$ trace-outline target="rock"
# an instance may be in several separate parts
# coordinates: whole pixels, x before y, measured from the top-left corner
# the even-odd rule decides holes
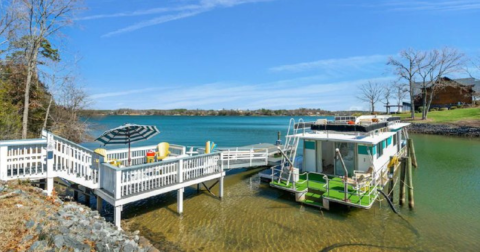
[[[128,240],[124,242],[123,249],[124,252],[132,252],[137,250],[138,248],[137,244],[133,241],[132,240]]]
[[[62,223],[61,224],[66,227],[68,228],[72,226],[73,225],[73,221],[69,220],[62,220]]]
[[[134,241],[138,242],[139,240],[139,236],[137,235],[134,236]]]
[[[63,235],[56,235],[53,240],[56,248],[60,248],[59,249],[63,247],[64,241]]]
[[[32,220],[28,220],[30,221],[27,221],[26,225],[25,225],[27,229],[28,229],[32,228],[35,224],[36,223]]]
[[[160,252],[158,249],[152,246],[146,251],[149,252]]]
[[[97,222],[94,223],[93,228],[93,229],[97,230],[101,230],[103,227],[102,223],[97,221]]]
[[[59,229],[60,232],[65,235],[69,233],[70,233],[70,232],[69,228],[65,226],[61,226]]]
[[[30,248],[29,251],[40,251],[46,248],[47,246],[47,241],[43,240],[41,241],[35,241]]]
[[[0,191],[1,193],[4,189],[5,191],[5,187],[1,185],[0,186]]]
[[[141,233],[139,232],[141,231],[137,230],[132,233],[135,235],[139,235]]]
[[[17,209],[18,208],[22,208],[24,206],[21,204],[16,204]]]
[[[41,194],[44,196],[49,196],[48,193],[48,191],[44,190],[43,189]]]
[[[31,240],[33,239],[33,235],[26,235],[24,238],[23,236],[22,243],[26,243]]]

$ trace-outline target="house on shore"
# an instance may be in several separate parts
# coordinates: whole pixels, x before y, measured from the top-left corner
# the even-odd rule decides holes
[[[480,80],[472,78],[451,79],[447,77],[442,77],[433,88],[434,88],[434,92],[432,101],[431,108],[438,108],[456,106],[461,105],[465,105],[474,103],[478,98],[480,91]],[[416,87],[414,93],[415,94],[414,101],[414,105],[416,110],[421,107],[423,102],[422,99],[423,90],[421,87],[421,83],[416,83]],[[426,88],[427,98],[432,90],[432,85]]]

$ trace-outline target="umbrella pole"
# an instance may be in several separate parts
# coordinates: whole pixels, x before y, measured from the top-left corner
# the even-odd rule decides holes
[[[130,154],[131,156],[130,151],[130,141],[129,139],[128,146],[128,166],[132,165],[131,164],[131,157]]]

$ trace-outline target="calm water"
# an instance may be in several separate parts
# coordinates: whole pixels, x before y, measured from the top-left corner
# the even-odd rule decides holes
[[[134,230],[138,229],[162,250],[169,251],[358,251],[480,251],[480,141],[467,139],[433,136],[413,135],[420,168],[414,171],[415,199],[415,210],[397,206],[401,214],[401,218],[391,211],[385,201],[376,203],[371,210],[346,209],[340,205],[327,212],[295,203],[288,193],[273,189],[260,182],[257,174],[259,170],[240,170],[227,175],[225,188],[225,198],[220,200],[204,191],[197,193],[196,188],[187,188],[184,203],[184,214],[180,217],[176,212],[176,193],[170,193],[126,206],[123,214],[124,224]],[[288,125],[288,117],[115,117],[99,118],[98,123],[111,128],[127,122],[158,125],[162,133],[147,144],[155,144],[160,141],[199,146],[207,140],[215,141],[220,146],[239,146],[263,142],[275,142],[277,130],[284,135]],[[99,144],[85,143],[91,148]],[[218,192],[218,186],[212,192]]]

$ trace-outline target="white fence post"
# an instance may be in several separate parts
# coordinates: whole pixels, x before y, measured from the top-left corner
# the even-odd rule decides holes
[[[52,192],[54,188],[54,172],[53,168],[54,162],[54,156],[53,158],[54,153],[53,153],[55,148],[54,143],[53,135],[49,132],[46,133],[47,141],[47,145],[46,150],[47,148],[46,163],[46,174],[47,172],[46,187],[47,193],[50,197],[52,193]]]
[[[8,146],[0,146],[0,180],[7,180],[7,164],[8,150]]]
[[[178,162],[178,169],[177,173],[178,179],[177,178],[178,183],[182,183],[183,181],[183,159],[180,159]]]
[[[119,169],[116,169],[115,172],[115,199],[121,199],[121,182],[121,172],[123,172]]]

